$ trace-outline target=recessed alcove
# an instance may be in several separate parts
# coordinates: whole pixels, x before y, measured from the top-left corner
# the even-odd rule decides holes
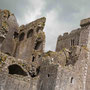
[[[35,45],[35,50],[38,50],[42,44],[42,41],[37,41]]]
[[[19,65],[15,64],[8,66],[9,74],[13,74],[11,75],[15,74],[25,76],[27,76],[27,74]]]
[[[32,29],[30,30],[29,30],[27,34],[27,38],[32,37],[33,33],[33,29]]]
[[[21,33],[19,37],[19,41],[25,40],[24,39],[25,33],[23,33],[25,32]]]

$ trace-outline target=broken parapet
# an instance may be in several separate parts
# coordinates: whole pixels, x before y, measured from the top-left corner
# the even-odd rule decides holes
[[[80,25],[82,27],[89,25],[90,25],[90,18],[85,19],[81,20]]]

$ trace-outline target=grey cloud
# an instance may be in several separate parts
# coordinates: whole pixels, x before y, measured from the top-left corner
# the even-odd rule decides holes
[[[34,19],[38,18],[39,17],[45,16],[48,20],[47,19],[45,30],[47,38],[46,41],[47,41],[46,44],[46,50],[52,49],[50,50],[55,50],[56,40],[59,34],[61,34],[68,31],[70,32],[71,30],[79,27],[80,20],[82,19],[90,16],[89,9],[90,7],[89,2],[90,4],[90,0],[5,0],[1,0],[0,3],[0,8],[3,9],[8,9],[15,14],[15,15],[21,22],[23,21],[24,23],[25,17],[24,19],[25,14],[28,14],[29,17],[28,11],[32,14],[33,12],[37,10],[38,7],[42,8],[41,9],[40,13],[42,14],[36,16]],[[45,4],[40,7],[40,4],[43,2]],[[39,1],[38,5],[37,3]],[[50,12],[54,12],[54,13],[52,13]],[[32,18],[31,16],[30,18]],[[55,12],[55,15],[54,14]],[[54,20],[51,20],[52,19]]]
[[[32,13],[33,12],[35,8],[33,7],[31,2],[28,0],[1,0],[0,3],[0,9],[7,9],[11,11],[11,12],[15,14],[15,16],[19,19],[23,19],[25,12],[26,14],[29,9]]]
[[[84,10],[86,10],[82,12],[87,12],[87,8],[88,10],[90,6],[89,5],[90,1],[88,0],[66,0],[68,1],[64,0],[47,0],[47,1],[44,8],[42,12],[45,13],[43,12],[47,13],[51,11],[52,10],[56,10],[57,15],[58,15],[57,19],[63,22],[65,21],[66,22],[70,22],[68,23],[72,22],[71,23],[75,21],[74,17],[75,13],[76,15],[81,12],[82,8]]]

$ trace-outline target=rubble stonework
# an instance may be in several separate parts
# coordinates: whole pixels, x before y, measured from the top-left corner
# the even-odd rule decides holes
[[[12,14],[7,10],[0,10],[0,90],[90,90],[90,69],[89,71],[90,65],[90,22],[89,18],[83,20],[82,19],[80,24],[81,28],[71,31],[71,33],[64,33],[63,36],[59,35],[57,42],[56,51],[54,52],[52,51],[44,52],[45,39],[45,35],[43,31],[45,24],[46,19],[43,17],[32,22],[26,25],[23,25],[19,27],[16,19],[14,15]]]

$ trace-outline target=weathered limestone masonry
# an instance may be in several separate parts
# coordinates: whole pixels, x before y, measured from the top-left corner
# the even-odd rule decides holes
[[[76,46],[74,45],[78,46],[76,45],[82,46],[82,45],[86,46],[87,44],[88,35],[87,35],[89,32],[88,27],[89,29],[90,22],[90,18],[82,20],[81,21],[80,26],[82,27],[72,31],[71,32],[69,35],[68,32],[64,33],[63,36],[61,34],[58,38],[57,45],[56,46],[56,50],[57,52],[61,50],[63,49],[61,48],[68,48],[68,49],[72,46]]]
[[[65,82],[66,87],[64,86],[62,86],[63,89],[60,90],[64,90],[90,90],[90,85],[89,87],[90,80],[89,76],[90,76],[89,70],[90,64],[89,66],[90,60],[90,18],[86,18],[88,19],[81,20],[81,25],[80,23],[81,28],[77,31],[76,29],[76,31],[72,31],[69,35],[65,36],[67,37],[65,38],[64,39],[65,35],[63,36],[59,36],[57,43],[56,51],[59,52],[61,48],[61,46],[64,45],[64,46],[62,48],[66,48],[70,49],[70,47],[73,47],[78,46],[83,48],[87,50],[86,52],[81,50],[80,49],[81,54],[80,52],[78,59],[76,60],[78,60],[72,68],[72,70],[70,67],[71,71],[71,72],[66,73],[67,75],[68,73],[69,77],[65,77],[69,79],[71,78],[71,83],[73,79],[73,85],[66,85],[66,84]],[[79,35],[78,38],[79,39],[74,38],[75,36],[72,35],[75,35],[75,34]],[[55,90],[59,90],[57,87],[61,87],[60,86],[61,85],[56,85],[58,86],[56,87],[57,89]],[[58,84],[58,80],[60,80],[60,75],[58,76],[59,78],[57,81],[57,84]],[[63,79],[62,84],[63,85],[65,81],[65,79]],[[65,73],[66,71],[67,69],[64,68]],[[64,44],[68,45],[66,47]],[[78,41],[78,44],[75,43]],[[59,72],[60,74],[60,69],[59,68]],[[71,37],[70,37],[71,35],[73,36]],[[64,42],[67,41],[69,42]],[[61,38],[61,42],[60,40]],[[67,80],[66,81],[67,83]]]
[[[16,20],[15,16],[12,14],[7,10],[1,10],[0,16],[1,14],[0,19],[1,25],[0,23],[1,29],[0,28],[1,35],[4,35],[4,39],[2,41],[1,48],[0,46],[1,51],[10,55],[14,55],[13,54],[15,50],[16,41],[13,39],[14,35],[13,37],[14,32],[18,32],[18,27],[19,27]],[[2,38],[3,37],[0,38],[1,40]]]
[[[20,31],[19,34],[17,45],[15,55],[15,57],[27,60],[30,62],[30,58],[31,60],[36,57],[35,54],[35,53],[40,52],[42,53],[43,51],[45,40],[45,35],[43,31],[44,26],[45,24],[45,20],[47,19],[43,18],[41,18],[39,19],[24,26],[24,25],[19,28]]]
[[[56,48],[56,52],[51,51],[45,52],[44,53],[45,35],[43,31],[45,24],[46,19],[44,17],[36,20],[26,25],[23,25],[19,27],[17,22],[15,16],[12,14],[7,10],[0,10],[0,90],[90,90],[90,41],[90,18],[85,19],[81,20],[80,24],[81,28],[72,31],[70,34],[66,33],[65,32],[63,36],[59,35]]]

